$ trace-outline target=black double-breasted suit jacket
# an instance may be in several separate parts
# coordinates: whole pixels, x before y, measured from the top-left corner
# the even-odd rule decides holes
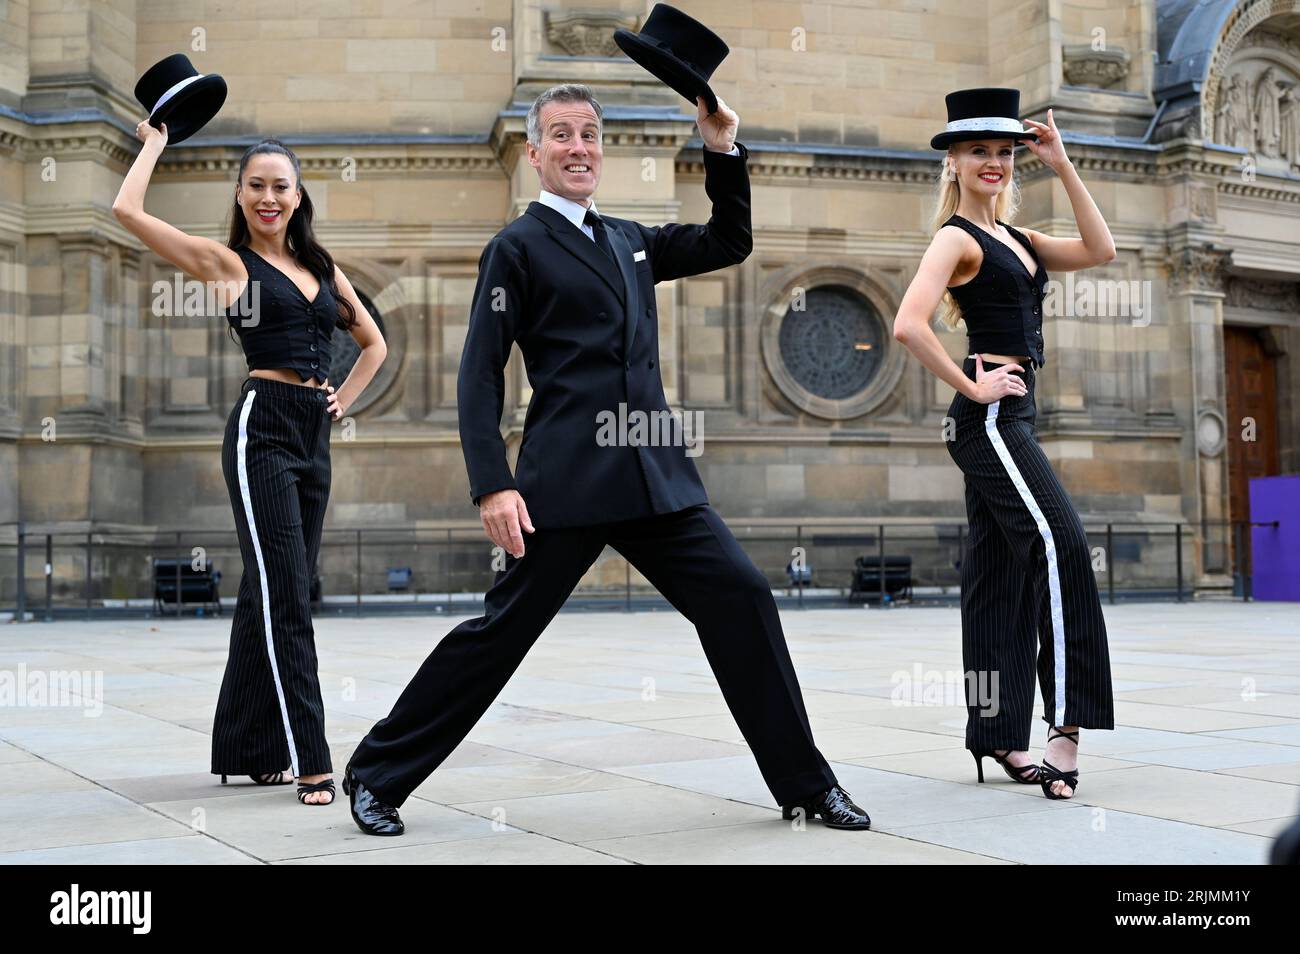
[[[705,151],[706,191],[713,204],[709,224],[653,227],[605,216],[612,258],[563,213],[537,202],[495,236],[483,252],[458,379],[460,429],[472,497],[511,487],[521,492],[535,529],[519,559],[509,555],[484,597],[484,615],[458,624],[431,652],[388,715],[374,726],[349,760],[350,771],[382,802],[398,807],[449,755],[493,702],[583,575],[607,545],[618,551],[694,624],[725,699],[778,805],[802,805],[836,784],[834,773],[816,747],[769,585],[709,503],[688,448],[676,443],[602,440],[601,417],[668,412],[660,375],[654,284],[740,263],[752,250],[746,149],[735,156]],[[516,473],[511,473],[500,428],[506,360],[517,342],[532,389]]]
[[[747,150],[738,143],[739,156],[704,150],[705,188],[713,209],[708,223],[653,226],[602,215],[615,261],[561,213],[536,201],[489,242],[481,256],[457,385],[459,428],[472,500],[501,489],[517,488],[537,529],[593,525],[676,511],[709,501],[697,470],[685,446],[632,439],[611,444],[601,421],[630,420],[633,411],[663,415],[669,411],[660,374],[655,284],[742,263],[752,249]],[[518,343],[532,390],[515,474],[510,472],[500,427],[504,397],[504,369],[512,343]]]

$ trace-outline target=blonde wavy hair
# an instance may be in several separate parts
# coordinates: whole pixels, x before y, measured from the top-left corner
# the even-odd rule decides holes
[[[936,191],[934,208],[930,226],[931,234],[936,234],[956,211],[960,200],[960,186],[955,171],[951,176],[946,172],[950,154],[945,154],[941,162]],[[1013,221],[1020,204],[1020,193],[1014,170],[1010,183],[998,196],[995,207],[995,217],[1006,224]],[[963,324],[958,304],[946,289],[940,302],[940,319],[949,330],[955,331]]]

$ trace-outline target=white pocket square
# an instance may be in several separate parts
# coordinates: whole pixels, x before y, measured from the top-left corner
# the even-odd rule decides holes
[[[643,250],[639,250],[634,252],[634,257],[633,255],[634,262],[638,262],[646,260],[646,252]]]

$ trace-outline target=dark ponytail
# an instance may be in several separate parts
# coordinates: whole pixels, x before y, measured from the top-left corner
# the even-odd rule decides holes
[[[322,283],[328,286],[340,310],[334,326],[348,331],[357,325],[355,310],[349,301],[339,295],[335,280],[335,269],[332,257],[316,240],[313,230],[314,209],[307,191],[303,185],[299,160],[294,152],[277,139],[267,138],[250,147],[241,157],[237,178],[240,183],[249,160],[257,154],[277,154],[286,156],[292,164],[297,188],[301,195],[300,205],[289,220],[286,238],[289,251],[295,260]],[[227,243],[228,248],[235,249],[247,242],[250,237],[250,230],[238,200],[234,200]]]

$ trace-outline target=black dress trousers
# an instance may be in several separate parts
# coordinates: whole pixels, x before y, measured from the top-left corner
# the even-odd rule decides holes
[[[516,561],[512,556],[485,597],[485,614],[453,628],[426,659],[388,715],[373,727],[349,760],[353,771],[380,799],[398,807],[448,757],[499,694],[528,651],[607,544],[620,553],[693,624],[726,701],[777,803],[787,805],[804,801],[838,783],[815,744],[769,584],[710,505],[700,505],[670,514],[592,526],[538,530],[525,536],[525,555]]]
[[[324,389],[250,377],[246,380],[227,422],[222,455],[223,470],[235,518],[244,568],[233,618],[229,653],[214,720],[211,771],[217,774],[267,774],[289,767],[295,776],[331,773],[310,608],[310,577],[318,556],[330,484],[330,420]]]
[[[1028,750],[1032,718],[1035,668],[1048,725],[1103,729],[1114,728],[1112,687],[1106,628],[1085,531],[1070,500],[1036,439],[1035,371],[1028,361],[1024,372],[1013,372],[1025,381],[1029,392],[983,405],[958,392],[947,411],[955,424],[955,439],[947,442],[948,451],[963,472],[970,535],[962,566],[961,599],[963,658],[968,690],[967,748]],[[974,381],[975,359],[966,358],[962,369]],[[985,362],[986,371],[1001,366]]]

